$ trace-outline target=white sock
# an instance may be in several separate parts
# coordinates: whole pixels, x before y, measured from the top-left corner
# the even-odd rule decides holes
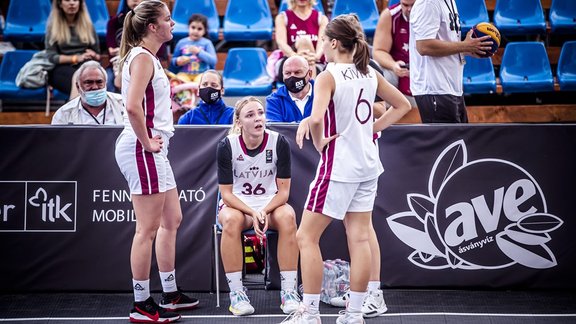
[[[376,291],[380,290],[381,282],[379,281],[369,281],[368,284],[368,292]]]
[[[309,313],[311,314],[315,314],[319,313],[320,294],[308,294],[304,293],[303,296],[303,302],[304,304],[307,308]]]
[[[281,289],[286,291],[289,290],[296,290],[297,282],[297,271],[280,271],[281,287]]]
[[[226,275],[230,291],[236,291],[244,289],[243,288],[242,277],[242,273],[243,272],[239,271],[238,272],[226,273]]]
[[[175,276],[175,270],[170,271],[172,272],[159,272],[162,285],[163,289],[163,292],[168,293],[177,291],[177,288]]]
[[[133,287],[135,302],[142,302],[146,300],[150,297],[149,280],[138,280],[132,279],[133,283]]]
[[[350,299],[348,304],[347,311],[352,313],[357,312],[361,312],[361,310],[364,299],[366,293],[364,292],[360,292],[350,291]]]

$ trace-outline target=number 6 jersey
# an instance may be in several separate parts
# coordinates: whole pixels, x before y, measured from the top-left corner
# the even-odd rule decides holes
[[[373,141],[373,106],[378,83],[375,70],[369,66],[369,73],[365,75],[358,71],[354,64],[338,63],[332,63],[327,64],[326,70],[334,77],[335,89],[324,117],[324,136],[328,137],[335,134],[340,134],[337,138],[324,147],[316,175],[317,180],[330,180],[342,182],[362,182],[377,178],[384,171],[376,147]]]
[[[261,200],[268,200],[278,192],[276,178],[290,178],[290,148],[288,142],[277,132],[265,130],[262,144],[252,151],[247,148],[241,135],[237,134],[229,135],[220,142],[218,149],[218,172],[219,184],[232,184],[234,194],[249,206]]]

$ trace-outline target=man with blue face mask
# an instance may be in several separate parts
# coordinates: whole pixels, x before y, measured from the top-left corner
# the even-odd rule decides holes
[[[311,114],[313,98],[313,89],[314,81],[311,79],[312,73],[307,60],[303,57],[298,55],[294,55],[285,60],[283,67],[283,79],[285,85],[281,87],[275,92],[266,97],[266,117],[268,122],[299,122]]]
[[[107,74],[100,64],[95,61],[87,61],[76,72],[76,80],[75,84],[80,95],[59,108],[53,116],[51,124],[56,125],[105,125],[123,124],[123,120],[124,108],[121,95],[115,93],[106,91]]]

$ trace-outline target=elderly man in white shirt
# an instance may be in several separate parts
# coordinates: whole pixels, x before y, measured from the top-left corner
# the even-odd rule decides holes
[[[59,108],[53,116],[51,124],[56,125],[123,125],[123,116],[125,109],[122,101],[122,97],[118,94],[106,91],[107,74],[101,65],[95,61],[87,61],[76,72],[77,77],[75,83],[80,95]]]

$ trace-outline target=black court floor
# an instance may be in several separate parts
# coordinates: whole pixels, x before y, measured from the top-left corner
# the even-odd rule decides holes
[[[384,316],[367,320],[366,323],[410,324],[415,323],[461,323],[465,324],[496,323],[516,323],[521,324],[544,323],[576,323],[576,291],[483,291],[461,290],[415,290],[392,289],[383,291],[389,310]],[[128,323],[128,315],[132,301],[132,294],[126,293],[109,294],[95,293],[36,293],[32,294],[0,294],[0,323],[99,323]],[[230,314],[227,309],[229,300],[227,292],[221,295],[221,306],[216,308],[216,295],[208,293],[189,293],[201,301],[197,309],[182,313],[181,323],[281,323],[286,316],[279,310],[279,292],[259,289],[250,289],[248,294],[256,310],[254,315],[246,317],[236,317]],[[335,323],[339,309],[322,304],[321,309],[323,323]]]

